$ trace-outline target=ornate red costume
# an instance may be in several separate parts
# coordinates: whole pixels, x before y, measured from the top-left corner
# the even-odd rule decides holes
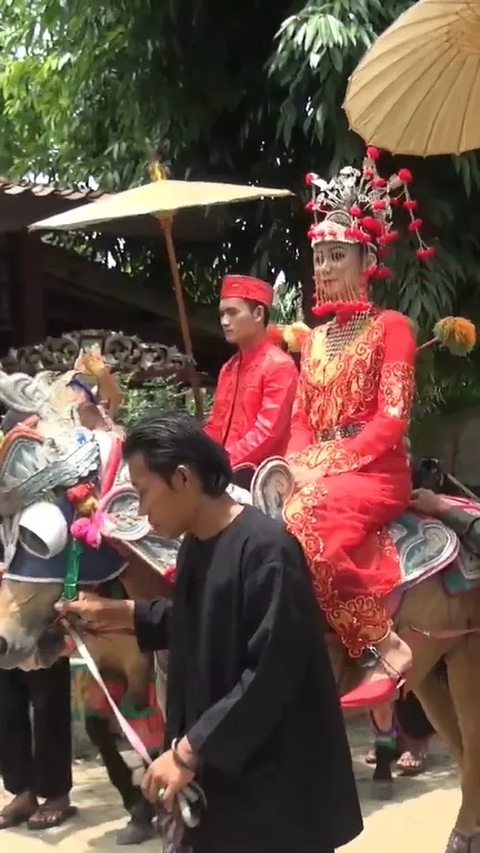
[[[212,413],[204,429],[209,436],[224,445],[230,457],[232,468],[246,464],[256,467],[269,456],[284,455],[290,435],[291,410],[295,396],[298,374],[293,359],[278,346],[266,338],[252,348],[238,352],[225,364],[220,373]],[[253,300],[270,308],[274,291],[264,282],[244,276],[229,276],[224,279],[221,295],[222,299],[236,298]]]
[[[369,647],[374,649],[388,675],[378,669],[342,701],[346,706],[388,701],[412,654],[392,630],[385,600],[400,578],[397,553],[386,526],[406,509],[411,495],[411,481],[405,442],[414,390],[415,338],[408,318],[394,311],[380,311],[368,300],[370,278],[386,278],[390,272],[380,261],[399,234],[392,228],[392,206],[402,206],[410,218],[409,231],[418,237],[417,257],[424,260],[433,254],[417,234],[422,221],[415,218],[416,204],[409,195],[410,172],[401,170],[387,180],[380,177],[375,166],[379,151],[369,148],[361,171],[348,167],[328,183],[312,174],[306,177],[314,192],[308,208],[314,212],[315,222],[309,233],[314,253],[316,305],[312,313],[330,320],[309,334],[303,346],[302,362],[287,458],[295,476],[295,488],[284,505],[284,517],[289,529],[299,539],[307,557],[318,599],[330,623],[354,658],[359,656]]]
[[[312,331],[305,344],[288,454],[289,464],[315,470],[315,481],[296,491],[285,507],[286,522],[302,544],[310,566],[317,595],[329,621],[353,656],[360,655],[366,647],[383,639],[390,628],[384,601],[399,579],[398,558],[387,531],[381,528],[401,514],[410,500],[411,486],[409,466],[403,439],[407,430],[414,387],[414,364],[416,345],[408,320],[397,312],[384,311],[367,316],[348,347],[337,355],[329,358],[327,344],[331,323]],[[342,330],[346,336],[351,320]]]

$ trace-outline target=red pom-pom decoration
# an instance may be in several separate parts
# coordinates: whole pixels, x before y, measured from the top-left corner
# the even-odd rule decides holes
[[[426,247],[416,250],[415,255],[421,260],[428,260],[435,256],[436,252],[435,247]]]
[[[93,495],[94,491],[94,486],[90,483],[83,484],[79,484],[70,488],[66,491],[66,495],[69,502],[75,505],[81,503]]]
[[[372,179],[373,178],[375,174],[373,169],[369,167],[365,167],[363,171],[364,176],[368,179]]]
[[[392,271],[390,268],[386,267],[379,267],[377,271],[376,270],[375,278],[378,280],[384,280],[392,276]]]
[[[418,202],[412,199],[408,199],[404,201],[403,205],[404,209],[408,210],[409,211],[415,211],[418,207]]]
[[[307,186],[311,186],[314,182],[314,181],[318,179],[319,176],[315,173],[309,172],[305,177],[305,182]]]
[[[387,182],[384,178],[380,177],[376,177],[372,182],[372,187],[375,188],[382,188],[386,186]]]
[[[391,208],[392,207],[399,207],[400,203],[400,202],[399,198],[392,196],[390,196],[389,200]]]
[[[409,169],[405,168],[403,168],[398,171],[398,178],[404,183],[410,183],[413,179],[412,173],[411,173]]]
[[[380,245],[388,245],[394,242],[398,239],[399,235],[398,231],[393,230],[379,237],[379,241],[378,241]]]
[[[314,211],[316,209],[316,205],[315,201],[311,200],[307,202],[305,206],[305,209],[310,212]]]
[[[372,209],[377,211],[381,211],[385,210],[386,206],[386,202],[383,200],[375,200],[372,205]]]
[[[363,244],[367,244],[370,243],[370,236],[361,229],[354,226],[351,230],[352,239],[357,241]]]
[[[324,229],[315,224],[308,230],[307,234],[309,239],[312,240],[316,239],[319,240],[325,238],[325,234]]]
[[[374,146],[367,146],[366,152],[368,157],[373,160],[375,161],[379,159],[380,155],[380,153],[379,149]]]
[[[371,216],[367,216],[362,219],[362,226],[373,234],[378,237],[383,233],[383,229],[382,225],[378,220]]]
[[[379,259],[382,259],[388,256],[390,252],[389,248],[385,247],[379,247],[377,251],[377,255]]]
[[[408,227],[409,232],[412,233],[416,232],[421,228],[423,224],[423,220],[419,218],[417,218],[412,220]]]
[[[378,266],[375,264],[364,270],[364,276],[368,279],[375,277],[378,271]]]
[[[352,216],[356,218],[358,218],[362,215],[362,211],[360,207],[357,205],[353,205],[350,209],[349,211]]]

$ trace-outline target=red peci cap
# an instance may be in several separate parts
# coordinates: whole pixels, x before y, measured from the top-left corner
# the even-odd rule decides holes
[[[269,308],[272,306],[274,293],[273,288],[267,283],[262,280],[253,277],[241,275],[230,275],[225,277],[222,282],[221,294],[220,299],[234,298],[247,299],[253,300]]]

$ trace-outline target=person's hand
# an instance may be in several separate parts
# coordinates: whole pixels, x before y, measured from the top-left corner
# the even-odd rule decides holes
[[[106,628],[120,628],[133,626],[134,602],[130,600],[112,600],[87,592],[81,592],[75,601],[60,600],[54,607],[61,616],[66,618],[71,614],[76,615],[99,631]]]
[[[173,812],[175,795],[193,781],[195,774],[191,771],[179,767],[171,749],[163,754],[150,765],[142,781],[142,790],[147,800],[154,804],[158,802],[160,790],[162,792],[161,801],[167,812]]]
[[[421,488],[413,491],[411,497],[409,505],[410,508],[426,515],[436,516],[448,509],[448,504],[439,496],[429,489]]]
[[[312,483],[315,483],[319,476],[319,472],[315,468],[311,469],[305,466],[289,466],[294,479],[296,488],[299,489]]]

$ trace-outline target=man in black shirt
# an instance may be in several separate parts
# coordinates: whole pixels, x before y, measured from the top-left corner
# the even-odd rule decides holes
[[[142,787],[153,803],[161,792],[166,809],[172,809],[175,795],[196,778],[202,786],[209,804],[199,824],[185,839],[195,853],[331,853],[357,836],[363,827],[353,774],[350,753],[318,611],[302,551],[283,526],[251,507],[241,507],[224,492],[232,476],[226,452],[208,437],[191,417],[157,416],[135,426],[126,437],[125,450],[133,482],[140,495],[140,509],[160,535],[174,538],[186,533],[178,558],[174,602],[112,602],[85,595],[74,604],[58,605],[61,612],[74,612],[93,622],[134,628],[141,650],[169,650],[166,750],[148,770]]]

